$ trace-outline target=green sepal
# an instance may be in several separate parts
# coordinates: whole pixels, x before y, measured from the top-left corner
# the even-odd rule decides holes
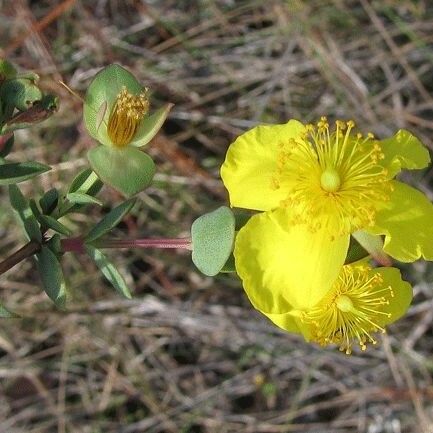
[[[228,259],[220,271],[222,273],[229,273],[236,272],[235,259],[233,253],[231,253]]]
[[[391,266],[392,262],[388,255],[384,252],[383,247],[384,244],[382,236],[372,234],[362,230],[360,230],[353,233],[352,236],[365,251],[375,260],[379,263],[385,266]]]
[[[232,253],[235,234],[235,218],[232,211],[228,207],[222,206],[214,211],[201,216],[194,221],[191,228],[192,248],[192,260],[196,267],[204,274],[209,276],[213,276],[219,273],[223,268]]]
[[[346,259],[345,261],[345,265],[349,264],[354,263],[364,258],[368,257],[368,253],[359,243],[355,238],[351,237],[350,240],[349,246]]]
[[[94,204],[101,206],[104,205],[102,201],[90,195],[82,193],[76,192],[74,193],[67,193],[66,198],[70,203],[79,205]]]
[[[16,211],[18,216],[22,223],[25,231],[29,239],[34,241],[41,242],[42,238],[40,228],[37,220],[30,207],[28,202],[23,195],[20,190],[16,185],[9,185],[9,190],[10,202],[12,206]]]
[[[19,163],[7,163],[0,166],[0,185],[9,185],[14,184],[25,181],[34,177],[40,174],[51,170],[51,167],[37,162],[23,162]]]
[[[39,204],[41,208],[43,214],[48,215],[52,214],[56,208],[59,202],[59,193],[57,189],[56,188],[52,188],[44,193],[44,194],[39,201]]]
[[[11,151],[13,147],[14,141],[14,136],[12,133],[9,137],[9,135],[0,135],[0,158],[5,158]]]
[[[138,149],[132,147],[128,147],[120,150],[105,146],[97,146],[89,151],[87,155],[91,166],[103,182],[120,192],[127,197],[132,196],[145,189],[151,182],[155,173],[155,165],[151,157]]]
[[[117,96],[124,86],[131,94],[137,95],[142,92],[143,88],[133,75],[128,71],[119,65],[114,64],[105,68],[96,74],[88,88],[85,97],[83,108],[83,114],[85,125],[90,135],[99,142],[105,145],[111,146],[111,142],[108,137],[107,132],[107,125],[110,111],[115,103]]]
[[[60,263],[56,255],[49,247],[42,245],[40,252],[36,254],[37,264],[38,269],[45,292],[55,304],[59,308],[63,309],[65,307],[66,299],[66,285]]]
[[[100,220],[89,232],[84,239],[86,243],[92,242],[101,237],[113,229],[133,207],[135,203],[135,199],[131,199],[124,202],[113,209]]]
[[[119,273],[114,264],[112,264],[102,252],[96,248],[90,245],[86,245],[86,250],[89,256],[93,259],[100,270],[105,277],[111,284],[115,288],[117,292],[126,298],[130,299],[132,296],[126,283],[124,279],[120,273]]]
[[[174,104],[167,104],[150,115],[144,117],[139,126],[132,140],[128,145],[139,147],[145,146],[147,144],[151,141],[161,128]]]
[[[251,217],[257,213],[257,212],[252,211],[244,209],[235,209],[233,211],[235,219],[235,227],[236,231],[238,231],[248,222]]]

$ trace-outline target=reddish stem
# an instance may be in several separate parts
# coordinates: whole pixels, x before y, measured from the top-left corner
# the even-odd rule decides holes
[[[191,240],[187,238],[156,238],[152,239],[109,239],[92,242],[92,245],[98,248],[105,249],[109,248],[112,249],[126,249],[149,248],[176,249],[191,249]],[[63,252],[70,252],[83,253],[85,250],[84,242],[82,238],[72,238],[61,240]]]

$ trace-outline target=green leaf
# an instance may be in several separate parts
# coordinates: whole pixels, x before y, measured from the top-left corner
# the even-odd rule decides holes
[[[10,201],[12,206],[16,211],[24,227],[26,233],[30,240],[41,242],[42,238],[38,222],[31,209],[27,201],[19,189],[16,185],[9,185],[9,191]]]
[[[14,135],[12,134],[7,134],[5,135],[0,135],[0,158],[4,158],[9,154],[13,147],[14,141]]]
[[[90,135],[104,145],[112,145],[107,135],[107,124],[110,112],[116,100],[117,96],[124,86],[131,93],[136,95],[142,92],[143,88],[133,75],[128,71],[119,65],[113,64],[100,71],[94,78],[88,88],[85,97],[83,109],[83,114],[85,125]],[[105,111],[101,117],[101,107],[106,107]]]
[[[100,206],[104,205],[103,204],[102,201],[95,198],[90,195],[82,193],[67,193],[66,197],[68,201],[74,204],[81,204],[79,205],[88,204],[96,204]]]
[[[34,199],[30,199],[29,202],[29,206],[33,214],[39,222],[39,218],[41,214],[41,212],[36,203]]]
[[[45,244],[56,256],[56,257],[60,257],[64,252],[62,248],[61,238],[58,234],[54,234]]]
[[[13,64],[8,61],[4,59],[0,59],[0,85],[4,80],[13,78],[16,76],[17,72]]]
[[[47,171],[51,170],[51,167],[37,162],[25,162],[21,163],[9,163],[0,165],[0,185],[6,185],[15,184],[32,178],[38,175]]]
[[[44,121],[57,111],[59,106],[58,97],[54,95],[45,95],[41,100],[34,103],[26,111],[19,112],[9,119],[5,125],[1,128],[0,133],[4,134],[19,129],[28,128],[37,123]]]
[[[59,200],[59,193],[57,189],[56,188],[52,188],[46,192],[45,193],[39,201],[39,204],[42,210],[42,213],[48,215],[54,212],[54,211],[58,204]]]
[[[232,211],[227,207],[223,206],[214,211],[204,215],[195,220],[191,227],[192,245],[193,249],[192,254],[192,261],[202,273],[209,276],[213,276],[219,273],[223,268],[232,253],[235,234],[235,219]]]
[[[69,194],[85,194],[93,197],[102,189],[103,184],[96,174],[93,170],[89,168],[84,170],[77,175],[72,182],[69,188],[67,198]],[[70,212],[74,212],[78,211],[88,203],[67,202],[60,206],[58,212],[59,216],[63,216]]]
[[[6,105],[10,107],[16,107],[19,111],[24,111],[28,109],[36,102],[42,100],[42,93],[38,86],[31,80],[24,78],[14,78],[3,83],[0,88],[0,100]]]
[[[89,243],[99,238],[114,228],[132,208],[135,203],[135,199],[131,199],[126,201],[110,211],[110,212],[92,228],[85,238],[85,242]]]
[[[152,114],[144,117],[141,122],[135,134],[133,140],[128,144],[133,146],[140,147],[145,145],[151,141],[161,128],[174,104],[169,103]]]
[[[119,293],[123,296],[129,299],[132,297],[128,287],[122,275],[118,272],[116,268],[107,258],[101,251],[90,245],[86,245],[86,250],[89,255],[95,262],[105,277],[112,285],[116,290]]]
[[[91,166],[103,182],[120,192],[127,197],[132,196],[145,189],[152,181],[155,171],[155,166],[153,160],[145,153],[133,147],[128,147],[120,150],[105,146],[98,146],[89,151],[87,155]]]
[[[66,285],[60,263],[55,254],[46,246],[42,245],[40,252],[36,254],[38,270],[46,293],[48,295],[58,308],[64,308],[66,301]]]
[[[89,195],[94,196],[102,189],[103,184],[98,178],[92,170],[93,169],[88,168],[80,172],[74,179],[71,184],[69,188],[68,193],[80,193]]]
[[[64,225],[54,218],[48,215],[42,215],[42,214],[38,216],[38,219],[42,225],[57,232],[66,236],[70,236],[72,232],[69,228]]]

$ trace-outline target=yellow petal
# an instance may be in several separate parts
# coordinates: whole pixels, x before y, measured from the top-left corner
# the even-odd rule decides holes
[[[226,159],[221,168],[221,176],[225,186],[229,192],[231,206],[264,211],[273,209],[279,206],[280,201],[286,199],[288,191],[283,188],[277,188],[273,179],[278,169],[278,157],[281,145],[291,139],[299,136],[305,129],[303,124],[295,120],[290,120],[287,124],[279,125],[258,126],[241,135],[232,143],[227,152]]]
[[[382,326],[395,322],[405,314],[411,303],[412,299],[412,288],[409,283],[401,279],[401,275],[398,269],[390,267],[385,267],[381,268],[372,269],[372,273],[379,273],[383,278],[383,285],[384,287],[388,286],[392,288],[393,296],[390,300],[388,305],[383,306],[382,311],[389,314],[389,316],[383,316],[379,323]]]
[[[423,193],[403,183],[397,181],[393,181],[394,190],[388,203],[376,215],[375,225],[365,230],[372,234],[385,235],[384,247],[383,248],[386,253],[398,260],[404,262],[411,262],[423,257],[428,260],[433,260],[433,205]]]
[[[399,130],[394,136],[380,141],[379,143],[384,157],[380,164],[387,169],[389,178],[392,178],[396,175],[403,169],[418,169],[425,168],[430,162],[430,158],[428,150],[421,142],[418,138],[406,130]]]
[[[280,209],[273,212],[267,212],[253,216],[237,235],[234,252],[237,272],[243,281],[244,288],[252,304],[263,313],[274,314],[284,314],[293,309],[303,310],[316,304],[328,291],[336,279],[345,260],[349,242],[349,235],[332,240],[327,230],[318,230],[311,232],[305,225],[297,224],[288,227],[288,216],[286,211]]]
[[[288,332],[297,333],[302,333],[298,325],[297,320],[290,313],[280,314],[262,313],[276,325],[281,328]]]

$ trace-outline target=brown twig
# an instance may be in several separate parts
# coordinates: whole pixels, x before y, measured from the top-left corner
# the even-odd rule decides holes
[[[0,263],[0,275],[6,272],[14,266],[22,261],[27,258],[32,256],[40,250],[40,244],[34,241],[29,241],[28,243],[15,252]]]

